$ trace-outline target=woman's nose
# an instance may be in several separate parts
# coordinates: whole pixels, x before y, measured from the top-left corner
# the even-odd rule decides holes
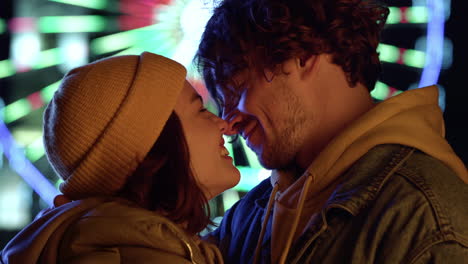
[[[213,115],[213,117],[214,121],[219,128],[222,133],[225,134],[225,133],[228,129],[228,122],[219,117],[215,115]]]

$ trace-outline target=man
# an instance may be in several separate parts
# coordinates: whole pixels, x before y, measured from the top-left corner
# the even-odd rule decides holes
[[[240,134],[255,153],[263,166],[274,171],[271,177],[258,185],[226,213],[219,228],[207,238],[219,246],[227,263],[461,263],[468,260],[468,172],[462,161],[458,158],[444,138],[444,125],[436,86],[408,91],[378,104],[374,103],[369,93],[373,88],[380,72],[380,64],[376,50],[389,9],[371,1],[351,0],[223,0],[215,10],[204,31],[197,55],[197,61],[209,90],[221,108],[223,116],[230,124],[230,134]]]

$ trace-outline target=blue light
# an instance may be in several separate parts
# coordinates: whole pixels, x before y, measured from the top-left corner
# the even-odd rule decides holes
[[[54,197],[59,194],[59,191],[43,176],[29,160],[25,157],[24,152],[17,144],[14,140],[8,129],[0,118],[0,140],[4,153],[8,160],[11,168],[17,172],[35,191],[49,206],[52,206]]]
[[[420,81],[418,86],[422,87],[435,84],[437,83],[442,65],[443,55],[444,27],[445,20],[444,15],[444,5],[443,1],[437,0],[427,0],[427,8],[429,11],[429,22],[427,26],[427,43],[431,44],[426,46],[426,60],[424,69],[422,73]]]
[[[3,100],[4,99],[0,98],[0,120],[3,120],[3,117],[4,113],[3,115],[5,105]],[[0,144],[0,171],[3,167],[3,146],[4,145]]]

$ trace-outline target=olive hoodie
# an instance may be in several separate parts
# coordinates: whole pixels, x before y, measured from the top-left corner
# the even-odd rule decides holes
[[[222,257],[216,247],[186,234],[181,228],[163,216],[141,208],[123,199],[107,198],[90,198],[71,202],[56,208],[48,210],[38,217],[11,240],[0,254],[0,263],[7,264],[42,263],[46,264],[59,263],[217,263],[222,263]]]

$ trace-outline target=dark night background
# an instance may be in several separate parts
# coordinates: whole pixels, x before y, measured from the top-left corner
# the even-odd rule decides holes
[[[466,34],[468,33],[467,28],[468,24],[467,7],[466,1],[452,1],[451,17],[446,24],[446,36],[452,40],[454,45],[453,56],[453,62],[452,67],[441,75],[440,83],[446,87],[446,110],[444,115],[446,122],[447,139],[457,153],[463,160],[465,164],[468,164],[468,95],[466,81],[468,72],[467,67],[468,56],[467,52],[468,44]]]
[[[466,81],[468,74],[467,68],[468,58],[467,50],[468,45],[466,36],[468,32],[467,28],[468,22],[467,6],[466,1],[460,0],[457,1],[451,0],[451,14],[445,25],[445,36],[453,42],[453,53],[452,66],[448,69],[442,71],[438,82],[446,89],[446,105],[444,114],[446,126],[446,138],[465,164],[468,164],[468,97]],[[0,34],[0,61],[9,58],[9,46],[10,42],[9,33]],[[12,4],[14,0],[1,0],[0,7],[0,17],[7,21],[13,16],[12,11]],[[413,37],[400,32],[396,34],[389,35],[385,38],[394,38],[390,42],[395,41],[400,43],[404,43]],[[0,251],[7,242],[16,232],[0,230]],[[8,78],[0,78],[0,97],[4,97],[8,96],[8,91],[6,90]],[[403,5],[412,2],[406,0],[402,1],[390,0],[387,2]],[[409,76],[398,76],[398,78],[404,79]],[[41,82],[50,83],[46,78]],[[36,194],[34,199],[39,200]],[[22,73],[27,75],[31,73]],[[33,208],[35,211],[39,208]]]

